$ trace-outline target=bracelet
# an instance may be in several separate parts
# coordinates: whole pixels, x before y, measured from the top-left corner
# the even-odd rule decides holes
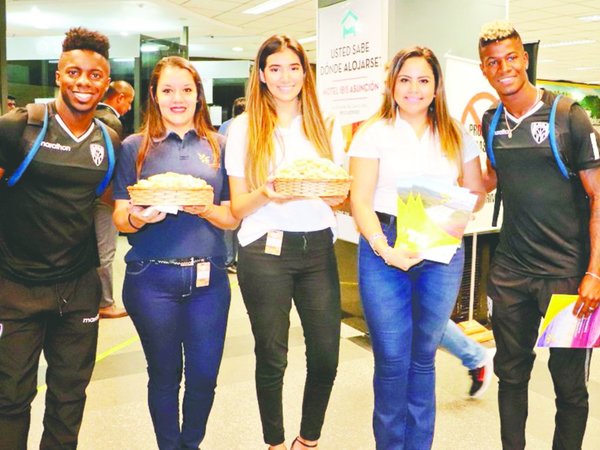
[[[383,251],[381,255],[380,255],[386,265],[390,265],[390,264],[387,260],[387,255],[394,249],[390,246],[386,246],[388,247]]]
[[[128,221],[129,225],[137,231],[139,231],[143,226],[143,225],[139,227],[133,224],[131,217],[132,217],[130,213],[128,215]]]
[[[600,280],[600,275],[597,274],[592,272],[587,272],[586,270],[585,274],[597,279]]]
[[[377,256],[380,256],[378,252],[375,249],[375,244],[377,240],[381,239],[385,239],[387,243],[387,239],[386,236],[382,233],[373,233],[368,239],[369,244],[373,251]]]

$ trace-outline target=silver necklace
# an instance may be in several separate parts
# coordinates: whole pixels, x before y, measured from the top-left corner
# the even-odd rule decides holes
[[[527,115],[538,103],[541,99],[542,95],[542,91],[540,89],[536,89],[536,97],[535,101],[527,111],[521,116],[521,120],[517,120],[516,125],[511,128],[508,121],[507,115],[507,111],[506,107],[504,116],[506,127],[508,131],[508,138],[511,139],[513,132],[519,127],[522,122],[523,117]]]

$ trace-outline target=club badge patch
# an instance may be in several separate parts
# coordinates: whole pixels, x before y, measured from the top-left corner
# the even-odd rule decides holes
[[[547,139],[549,132],[549,122],[531,122],[531,133],[533,138],[537,144],[540,144]]]
[[[104,159],[105,154],[105,150],[103,146],[98,144],[90,144],[90,150],[92,158],[96,166],[100,166],[102,163]]]

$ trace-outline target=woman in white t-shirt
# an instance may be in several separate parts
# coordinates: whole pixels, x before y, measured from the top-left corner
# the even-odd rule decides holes
[[[393,247],[396,238],[397,184],[402,178],[426,175],[451,185],[461,185],[479,196],[476,208],[480,208],[485,198],[477,145],[448,114],[440,65],[433,53],[427,48],[416,47],[399,51],[390,64],[383,103],[378,113],[359,129],[350,148],[350,165],[353,182],[351,190],[352,212],[361,234],[359,245],[359,287],[365,316],[370,332],[375,362],[374,386],[375,404],[373,425],[378,450],[427,449],[432,445],[435,415],[435,353],[456,300],[461,282],[465,252],[460,248],[448,264],[422,260],[418,256]]]
[[[302,420],[299,433],[290,447],[295,450],[317,448],[326,409],[337,370],[341,316],[339,281],[333,243],[335,220],[331,207],[344,199],[294,198],[273,191],[272,177],[278,166],[298,159],[325,157],[342,164],[344,156],[342,132],[335,133],[331,138],[318,107],[313,78],[306,53],[298,42],[286,36],[276,35],[266,40],[259,49],[250,78],[246,112],[236,118],[229,128],[226,149],[226,167],[230,180],[231,204],[234,215],[243,219],[239,232],[238,278],[255,339],[256,369],[256,386],[264,439],[271,450],[286,449],[283,424],[282,397],[283,378],[287,362],[289,320],[292,298],[300,317],[305,338],[307,363],[307,375],[302,408]]]

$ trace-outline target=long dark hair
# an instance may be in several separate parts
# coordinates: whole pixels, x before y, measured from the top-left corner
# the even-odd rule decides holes
[[[143,124],[139,132],[142,136],[142,141],[136,163],[136,172],[139,179],[145,159],[151,148],[153,140],[164,136],[167,131],[163,121],[159,106],[156,99],[158,81],[164,69],[168,67],[173,67],[186,70],[192,75],[197,91],[197,101],[194,116],[194,128],[199,137],[205,137],[211,146],[214,166],[218,167],[220,163],[220,148],[210,117],[200,76],[192,64],[184,58],[177,56],[169,56],[161,59],[154,68],[150,78],[147,104]]]

